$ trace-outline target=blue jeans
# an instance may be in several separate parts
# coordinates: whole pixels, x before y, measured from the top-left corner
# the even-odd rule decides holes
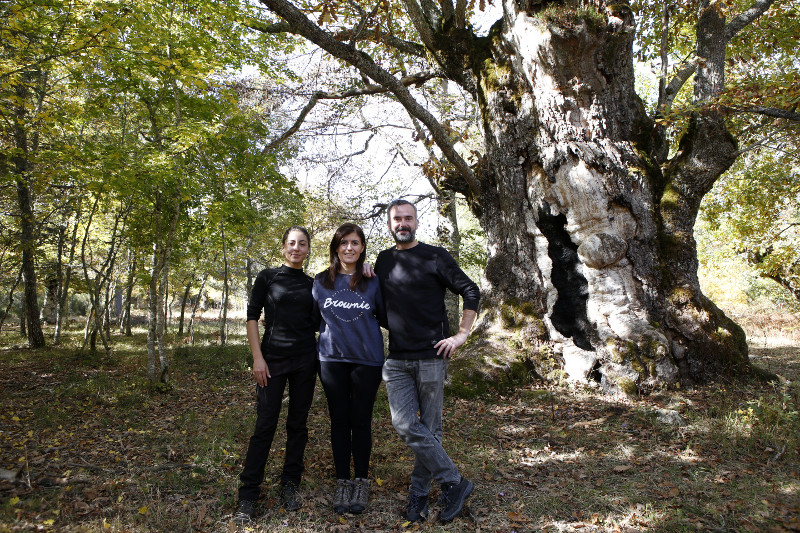
[[[443,389],[448,365],[448,359],[401,360],[397,359],[386,359],[383,368],[383,378],[386,384],[393,426],[415,454],[414,467],[411,476],[410,493],[420,496],[428,495],[433,478],[441,484],[460,481],[458,469],[442,447],[442,432]]]

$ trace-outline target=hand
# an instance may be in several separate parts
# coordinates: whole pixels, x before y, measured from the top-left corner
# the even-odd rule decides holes
[[[268,367],[263,357],[264,356],[255,356],[253,366],[253,374],[258,384],[263,387],[267,385],[267,378],[271,378]]]
[[[370,263],[366,262],[363,265],[363,276],[366,277],[371,278],[375,276],[375,273],[373,267]]]
[[[437,355],[443,355],[444,358],[449,358],[456,352],[457,348],[464,344],[467,338],[467,334],[456,334],[456,335],[449,337],[438,342],[434,347],[437,351]]]

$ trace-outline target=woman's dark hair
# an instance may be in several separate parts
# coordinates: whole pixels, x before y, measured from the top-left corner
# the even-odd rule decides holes
[[[286,229],[283,235],[282,240],[282,245],[285,245],[289,234],[293,231],[298,231],[303,233],[306,237],[308,243],[310,248],[311,238],[307,229],[303,227],[298,225],[294,225]]]
[[[350,223],[344,223],[335,232],[330,244],[330,266],[324,280],[323,285],[329,289],[333,289],[335,278],[341,267],[341,262],[338,256],[338,249],[343,238],[352,233],[356,233],[364,246],[356,264],[356,268],[350,280],[350,289],[354,291],[358,288],[363,290],[363,265],[365,261],[366,253],[366,240],[362,228],[356,224]]]

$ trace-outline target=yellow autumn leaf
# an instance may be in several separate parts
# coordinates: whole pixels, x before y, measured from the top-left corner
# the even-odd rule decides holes
[[[139,514],[144,515],[148,514],[148,510],[149,511],[147,506],[143,506],[139,508]]]
[[[13,497],[9,500],[9,504],[13,506],[18,504],[21,501],[19,497]]]
[[[382,486],[384,481],[380,478],[376,478],[376,483],[378,486]]]

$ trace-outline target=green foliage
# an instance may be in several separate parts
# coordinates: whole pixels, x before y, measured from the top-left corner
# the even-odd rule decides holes
[[[800,300],[800,213],[800,174],[789,150],[779,152],[763,152],[759,154],[749,154],[739,160],[703,201],[701,215],[704,228],[714,247],[707,247],[709,255],[720,257],[740,256],[761,276],[775,281],[796,299]]]

